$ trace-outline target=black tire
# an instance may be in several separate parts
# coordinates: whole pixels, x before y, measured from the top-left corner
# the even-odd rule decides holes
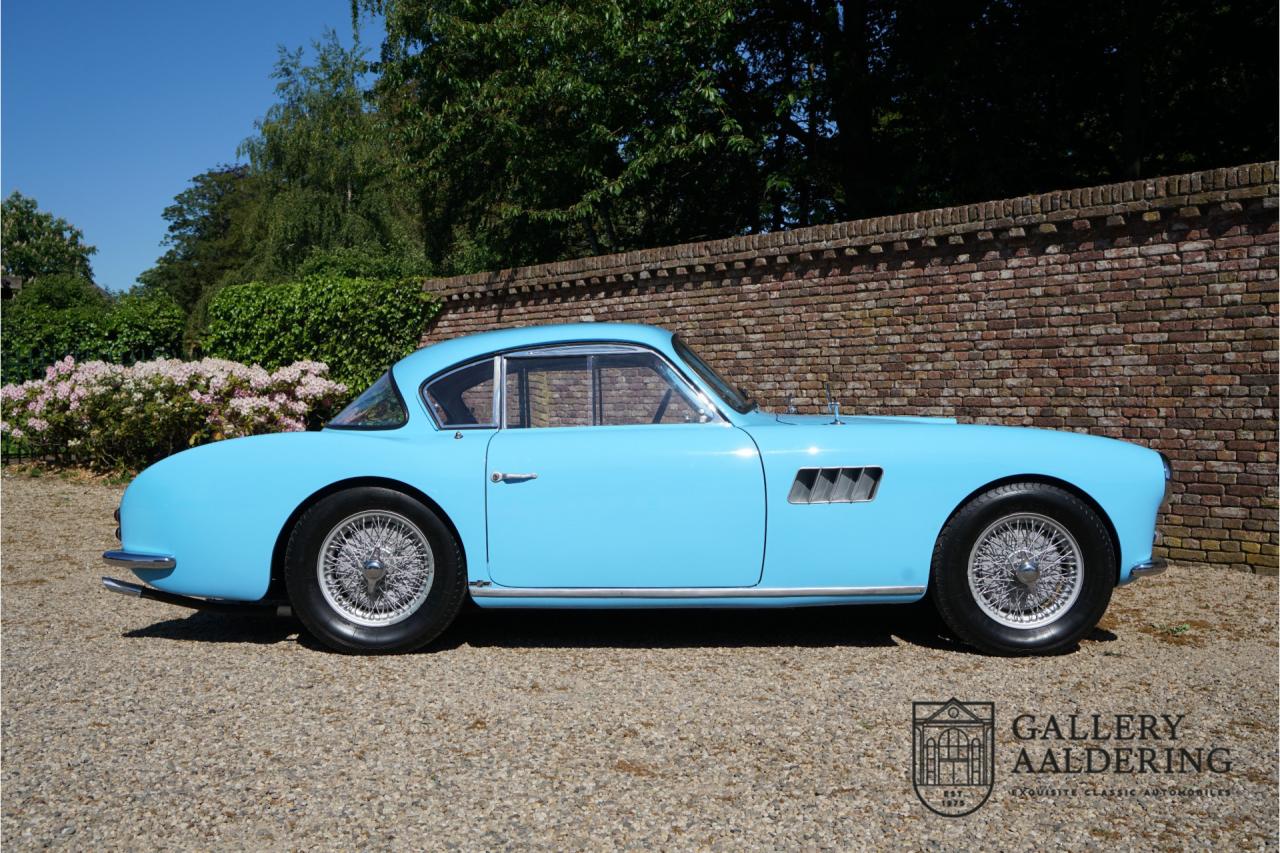
[[[435,513],[416,500],[400,492],[383,487],[361,487],[338,492],[319,501],[301,516],[290,535],[285,554],[285,579],[292,608],[309,632],[318,640],[333,649],[344,652],[377,653],[407,652],[422,647],[437,637],[453,622],[465,596],[465,577],[459,545],[449,529]],[[354,515],[371,511],[391,512],[409,521],[423,534],[430,549],[435,571],[426,596],[409,615],[390,625],[364,625],[352,620],[326,599],[317,569],[320,549],[331,531]]]
[[[996,487],[975,497],[958,510],[944,528],[937,541],[932,558],[931,595],[941,617],[959,639],[983,651],[1000,655],[1046,654],[1070,647],[1095,627],[1108,606],[1116,578],[1116,557],[1112,540],[1102,520],[1092,508],[1067,490],[1041,483],[1023,482]],[[980,606],[969,583],[969,558],[979,537],[1000,519],[1025,513],[1047,517],[1065,529],[1077,543],[1082,560],[1079,593],[1073,603],[1045,624],[1029,628],[1014,627],[996,620]]]

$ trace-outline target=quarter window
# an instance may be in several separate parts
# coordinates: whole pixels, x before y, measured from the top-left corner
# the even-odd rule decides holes
[[[494,359],[487,359],[458,369],[439,377],[426,386],[424,395],[438,423],[443,427],[496,427],[494,383]]]

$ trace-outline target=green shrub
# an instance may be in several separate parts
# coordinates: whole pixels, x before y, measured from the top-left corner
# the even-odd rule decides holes
[[[415,282],[342,277],[328,274],[309,276],[297,281],[278,284],[254,283],[224,287],[212,300],[209,307],[209,325],[204,338],[205,351],[210,355],[273,368],[298,360],[313,360],[327,362],[335,379],[353,388],[364,388],[398,359],[414,350],[430,319],[438,312],[438,303]]]
[[[104,322],[101,355],[105,360],[118,363],[134,360],[140,357],[153,358],[179,355],[185,323],[183,312],[173,300],[165,296],[127,293],[119,297]]]
[[[3,327],[3,363],[0,369],[4,382],[21,381],[36,375],[46,366],[67,355],[77,358],[95,358],[99,356],[105,310],[84,306],[55,309],[24,310],[16,306],[5,311]]]
[[[3,369],[1,378],[6,382],[22,381],[37,375],[47,366],[67,356],[80,360],[103,359],[120,362],[179,355],[184,318],[178,306],[163,295],[126,294],[114,299],[84,280],[72,276],[52,275],[29,282],[10,303],[5,305],[2,348]]]
[[[85,278],[69,274],[50,274],[26,282],[13,301],[9,309],[54,311],[80,307],[105,311],[110,307],[110,297]]]

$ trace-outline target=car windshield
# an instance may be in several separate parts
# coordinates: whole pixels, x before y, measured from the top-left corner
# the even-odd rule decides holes
[[[406,408],[389,370],[327,424],[327,428],[356,429],[393,429],[404,425],[408,418]]]
[[[748,413],[758,406],[747,394],[719,374],[690,348],[680,337],[676,336],[673,340],[673,344],[679,357],[729,406],[740,413]]]

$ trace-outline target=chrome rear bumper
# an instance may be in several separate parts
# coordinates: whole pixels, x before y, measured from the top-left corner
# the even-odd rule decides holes
[[[119,550],[112,550],[103,553],[103,561],[110,565],[135,570],[159,570],[172,569],[176,567],[176,560],[170,556],[144,554]]]
[[[110,591],[134,597],[142,597],[144,587],[136,584],[130,583],[107,577],[102,577],[102,583],[103,587]]]
[[[103,576],[102,585],[107,590],[133,597],[161,602],[186,608],[228,613],[256,613],[261,614],[274,612],[278,616],[291,616],[289,604],[270,601],[250,602],[227,601],[212,599],[203,599],[171,593],[156,589]]]
[[[1140,579],[1155,576],[1164,572],[1167,568],[1167,561],[1161,558],[1154,558],[1137,564],[1131,568],[1130,577],[1130,582]]]

